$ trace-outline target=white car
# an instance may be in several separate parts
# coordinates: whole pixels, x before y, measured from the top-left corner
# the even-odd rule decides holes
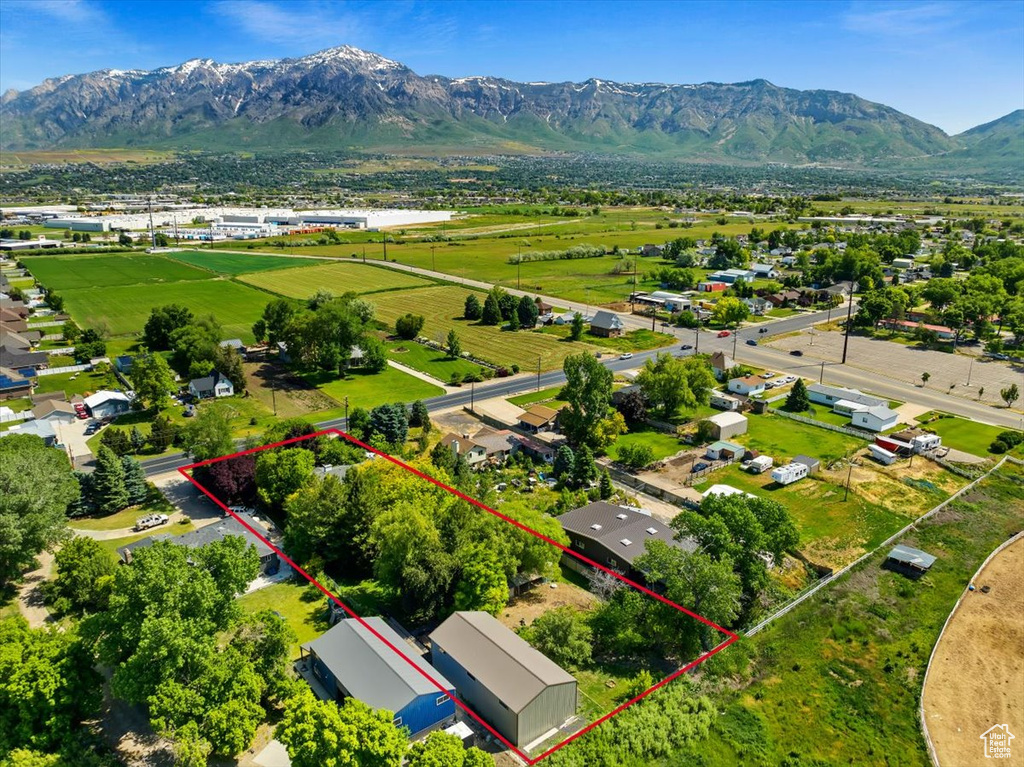
[[[620,355],[619,359],[621,360],[625,360],[633,358],[633,354],[628,352]]]
[[[760,377],[764,379],[769,379],[775,377],[776,374],[773,372],[764,372],[766,373],[762,373]]]

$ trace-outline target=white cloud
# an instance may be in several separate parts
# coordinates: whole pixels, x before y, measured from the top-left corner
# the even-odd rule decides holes
[[[860,3],[856,5],[841,18],[844,29],[854,32],[883,37],[905,37],[928,36],[944,32],[960,25],[963,20],[963,8],[958,9],[952,3],[937,2],[915,5],[905,4],[884,6]]]
[[[355,15],[344,11],[334,4],[314,3],[308,4],[292,3],[284,6],[263,0],[218,0],[210,9],[216,14],[221,14],[238,26],[241,31],[264,41],[287,46],[300,46],[308,49],[313,46],[323,46],[330,47],[348,43],[358,34],[361,26]]]

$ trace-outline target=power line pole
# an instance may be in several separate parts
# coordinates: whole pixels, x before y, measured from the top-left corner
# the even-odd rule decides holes
[[[537,375],[537,384],[536,388],[539,392],[541,384],[541,356],[538,356]]]
[[[841,364],[845,364],[847,360],[848,344],[850,334],[852,325],[852,315],[853,293],[852,288],[849,298],[848,312],[844,337],[843,354]]]
[[[521,265],[522,261],[521,256],[521,245],[519,245],[517,255],[517,290],[521,288]]]
[[[849,462],[848,476],[844,496],[844,502],[846,502],[848,498],[849,491],[852,474],[853,463],[852,458]]]
[[[432,271],[436,272],[435,251],[435,247],[432,243],[431,247],[432,267]]]
[[[823,360],[821,363],[821,370],[820,374],[819,383],[822,384],[823,382],[823,378],[825,363]]]
[[[383,247],[383,260],[387,263],[387,236],[384,232],[382,237]]]

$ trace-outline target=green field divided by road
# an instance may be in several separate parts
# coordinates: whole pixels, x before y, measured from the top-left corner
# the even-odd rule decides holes
[[[306,299],[319,290],[327,290],[339,295],[349,292],[364,293],[420,287],[432,285],[432,281],[402,272],[360,263],[332,262],[292,269],[285,272],[260,272],[242,275],[238,278],[241,282],[291,298]]]
[[[209,272],[160,256],[144,254],[83,256],[27,257],[25,261],[34,278],[46,288],[62,292],[71,289],[92,289],[158,283],[205,280],[211,277]]]
[[[212,250],[168,252],[168,258],[193,266],[230,276],[254,272],[307,266],[311,261],[305,259],[274,256],[223,252]]]

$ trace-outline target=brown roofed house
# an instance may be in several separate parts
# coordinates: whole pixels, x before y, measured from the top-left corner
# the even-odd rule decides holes
[[[557,417],[557,411],[551,408],[541,405],[533,405],[519,417],[519,424],[521,428],[534,433],[550,429],[553,425]]]

